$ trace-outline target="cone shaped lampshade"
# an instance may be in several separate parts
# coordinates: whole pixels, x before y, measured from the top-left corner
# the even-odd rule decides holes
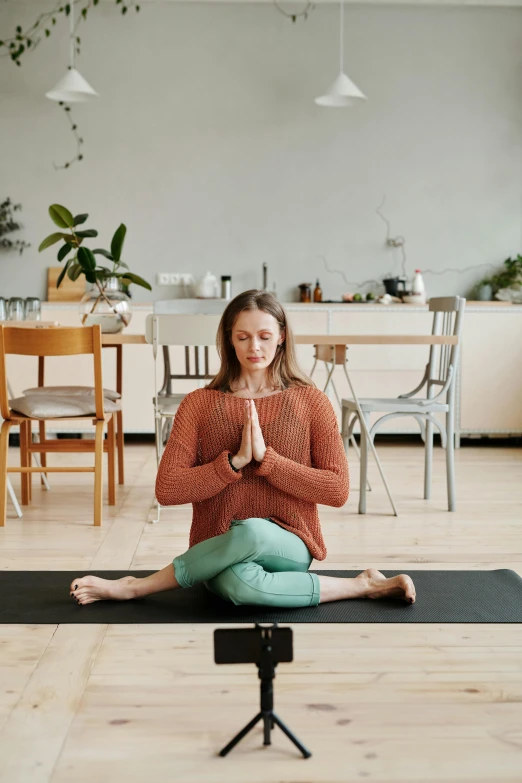
[[[73,102],[85,102],[91,97],[99,95],[75,68],[70,68],[61,80],[60,79],[53,89],[46,93],[46,97],[53,101],[70,103]]]
[[[366,100],[366,97],[354,83],[349,78],[345,73],[341,72],[324,95],[320,96],[315,99],[315,104],[325,107],[344,107],[352,105],[359,99]]]
[[[350,79],[344,72],[344,0],[340,0],[339,6],[340,10],[339,35],[340,35],[339,48],[339,75],[330,86],[326,93],[316,98],[315,103],[320,106],[325,107],[335,107],[339,108],[348,107],[352,105],[361,99],[366,100],[366,96],[361,91]]]

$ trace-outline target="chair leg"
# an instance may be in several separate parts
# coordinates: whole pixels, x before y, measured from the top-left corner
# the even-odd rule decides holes
[[[8,476],[7,472],[9,437],[9,432],[11,423],[5,419],[2,424],[0,431],[0,526],[5,526],[7,510],[7,498]]]
[[[102,495],[103,463],[103,455],[104,421],[97,421],[95,433],[95,450],[94,493],[94,526],[100,526],[102,521]]]
[[[365,428],[361,425],[360,446],[360,481],[359,486],[360,490],[359,499],[359,505],[358,514],[366,514],[366,492],[368,463],[368,450],[369,446]],[[363,413],[367,426],[368,431],[370,427],[370,413]]]
[[[32,466],[32,454],[29,450],[29,446],[32,441],[32,422],[27,420],[26,425],[26,447],[27,451],[26,458],[27,462],[26,463],[28,467]],[[33,476],[31,472],[27,472],[27,482],[29,502],[30,504],[32,501],[32,482]]]
[[[39,421],[39,439],[40,443],[44,443],[46,438],[45,421]],[[39,452],[39,464],[43,467],[47,467],[47,454],[44,452]],[[41,484],[45,484],[47,489],[49,489],[49,484],[43,479],[48,477],[43,471],[40,477]]]
[[[107,435],[108,457],[108,504],[113,507],[116,503],[115,494],[115,451],[116,447],[115,430],[115,417],[113,414],[108,422]]]
[[[20,463],[21,467],[28,467],[27,440],[27,435],[26,422],[22,420],[19,425],[20,457]],[[29,473],[21,472],[21,505],[29,505],[30,499],[29,493],[28,478]]]
[[[23,514],[19,504],[18,499],[14,491],[11,481],[7,477],[7,489],[16,513],[19,518],[23,518]]]
[[[425,459],[424,482],[424,499],[429,500],[431,496],[432,474],[433,452],[433,425],[428,415],[426,419],[425,436]]]
[[[123,418],[123,413],[121,410],[116,413],[117,427],[117,448],[118,470],[118,483],[123,486],[124,482],[124,441]]]
[[[163,421],[160,415],[156,413],[155,418],[155,442],[157,462],[158,468],[160,463],[162,450]]]
[[[449,409],[446,415],[446,434],[447,438],[446,449],[447,487],[448,499],[448,510],[453,513],[456,509],[455,473],[454,447],[455,449],[454,422],[454,411],[450,402]]]

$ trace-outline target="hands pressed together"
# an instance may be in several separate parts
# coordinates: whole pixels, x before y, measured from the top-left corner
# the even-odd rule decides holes
[[[232,457],[231,462],[235,468],[240,469],[251,462],[252,458],[261,463],[266,453],[266,447],[258,418],[257,411],[254,400],[245,400],[244,413],[244,421],[241,445],[237,454]]]

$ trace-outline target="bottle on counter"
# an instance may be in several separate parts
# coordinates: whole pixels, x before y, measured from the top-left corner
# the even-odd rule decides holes
[[[424,283],[420,269],[416,269],[415,274],[412,281],[412,293],[418,296],[422,300],[422,304],[426,302],[426,292]]]
[[[322,290],[320,286],[319,279],[317,279],[313,294],[313,301],[316,302],[321,302],[322,300]]]
[[[231,275],[221,275],[221,298],[227,300],[231,299]]]

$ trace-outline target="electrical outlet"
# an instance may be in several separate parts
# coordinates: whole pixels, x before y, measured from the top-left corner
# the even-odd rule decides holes
[[[178,273],[158,272],[155,277],[157,286],[178,286],[184,284],[193,284],[195,280],[193,275],[188,273]]]
[[[169,273],[165,273],[159,272],[160,273],[156,273],[155,279],[156,281],[156,285],[161,286],[165,286],[170,285],[170,275]]]

